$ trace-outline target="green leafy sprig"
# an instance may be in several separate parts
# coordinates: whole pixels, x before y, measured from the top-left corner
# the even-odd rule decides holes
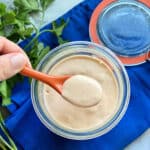
[[[0,148],[3,150],[9,150],[7,149],[12,150],[17,150],[17,148],[14,142],[10,136],[5,126],[4,120],[0,111],[0,128],[3,132],[5,135],[7,139],[7,142],[0,134]]]
[[[68,42],[62,38],[62,33],[68,22],[68,21],[61,20],[60,23],[53,22],[52,24],[52,28],[51,29],[41,30],[43,31],[38,30],[36,26],[33,25],[29,18],[32,13],[36,13],[40,12],[43,13],[43,17],[46,9],[53,1],[54,0],[14,0],[14,8],[12,9],[8,9],[5,4],[1,3],[0,4],[0,36],[4,36],[8,38],[10,40],[17,43],[21,40],[23,40],[31,36],[34,31],[35,35],[30,42],[26,45],[24,49],[28,49],[29,50],[27,53],[29,57],[33,67],[36,68],[37,65],[42,58],[50,51],[50,47],[48,46],[44,46],[44,44],[43,43],[38,41],[38,37],[42,34],[46,32],[49,32],[55,35],[58,41],[58,44],[62,44],[66,42]],[[23,77],[19,76],[21,75],[17,75],[7,80],[0,82],[0,97],[2,98],[2,102],[0,105],[5,106],[11,104],[11,96],[12,90],[15,84],[18,82],[22,81]],[[10,149],[11,150],[17,150],[17,148],[15,144],[11,138],[5,126],[4,120],[0,111],[0,128],[6,136],[7,140],[5,140],[0,134],[0,148],[4,150]]]

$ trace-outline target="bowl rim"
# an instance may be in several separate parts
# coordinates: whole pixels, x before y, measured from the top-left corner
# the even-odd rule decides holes
[[[91,45],[96,47],[106,52],[114,58],[115,58],[115,60],[121,68],[125,78],[126,83],[126,95],[125,102],[123,106],[121,111],[119,112],[121,105],[120,103],[120,105],[117,111],[114,115],[113,118],[118,112],[120,113],[119,114],[115,119],[108,127],[101,131],[94,134],[86,135],[70,135],[67,133],[64,134],[63,131],[56,129],[57,125],[53,126],[49,124],[48,124],[47,120],[45,120],[37,105],[36,100],[35,94],[36,80],[33,79],[31,85],[31,94],[32,104],[34,109],[36,113],[36,114],[40,120],[49,130],[58,135],[68,139],[81,140],[83,140],[92,139],[102,135],[106,133],[116,126],[124,115],[127,109],[129,103],[130,97],[130,83],[127,72],[126,71],[122,63],[121,62],[114,53],[107,48],[105,47],[92,42],[82,41],[76,41],[74,42],[70,42],[63,44],[59,46],[58,46],[52,50],[41,60],[36,69],[39,70],[41,65],[44,63],[47,58],[59,50],[66,47],[74,45]],[[124,96],[123,98],[122,96],[122,100],[121,102],[122,104]],[[59,129],[62,129],[60,126]],[[65,132],[67,129],[66,130],[63,129]],[[84,132],[80,132],[81,134]]]

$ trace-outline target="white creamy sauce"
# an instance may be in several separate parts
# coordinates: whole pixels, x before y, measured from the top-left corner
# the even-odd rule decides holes
[[[44,95],[43,93],[44,101],[44,106],[50,118],[52,118],[55,123],[63,127],[68,129],[72,129],[78,131],[86,131],[100,127],[110,120],[116,112],[120,104],[118,98],[119,92],[118,94],[118,89],[117,82],[111,69],[107,66],[103,60],[98,59],[91,56],[85,56],[82,55],[78,56],[72,56],[60,61],[59,63],[55,64],[49,72],[50,75],[74,75],[64,83],[63,91],[62,95],[61,95],[48,85],[44,85]]]

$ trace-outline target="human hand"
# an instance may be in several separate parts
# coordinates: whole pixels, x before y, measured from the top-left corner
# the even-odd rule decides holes
[[[31,64],[27,56],[23,50],[17,45],[14,43],[3,37],[0,37],[0,81],[7,79],[13,76],[17,73],[21,71],[24,67],[26,64],[29,67],[31,67]]]

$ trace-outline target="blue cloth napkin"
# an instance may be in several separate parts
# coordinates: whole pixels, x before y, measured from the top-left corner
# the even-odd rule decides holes
[[[150,82],[149,78],[150,74],[150,63],[147,62],[141,65],[132,67],[126,67],[128,72],[130,80],[131,86],[131,97],[130,101],[129,106],[125,115],[118,125],[114,128],[108,133],[100,137],[90,140],[85,141],[81,141],[69,140],[58,136],[54,134],[45,127],[39,120],[36,115],[34,111],[31,103],[30,92],[30,86],[27,81],[27,78],[22,84],[17,84],[14,89],[12,97],[13,103],[9,108],[12,114],[6,121],[7,127],[10,133],[17,144],[20,150],[58,150],[121,150],[136,138],[141,135],[144,131],[150,127]],[[69,24],[64,31],[63,35],[64,39],[71,41],[82,40],[90,41],[89,37],[88,28],[91,15],[94,9],[100,2],[99,0],[89,0],[82,3],[70,11],[61,18],[65,19],[70,18]],[[57,41],[52,34],[46,33],[42,35],[38,38],[46,44],[44,45],[50,45],[52,48],[58,45]],[[19,45],[24,45],[28,42],[25,41]],[[48,24],[45,28],[48,28],[52,25]]]

